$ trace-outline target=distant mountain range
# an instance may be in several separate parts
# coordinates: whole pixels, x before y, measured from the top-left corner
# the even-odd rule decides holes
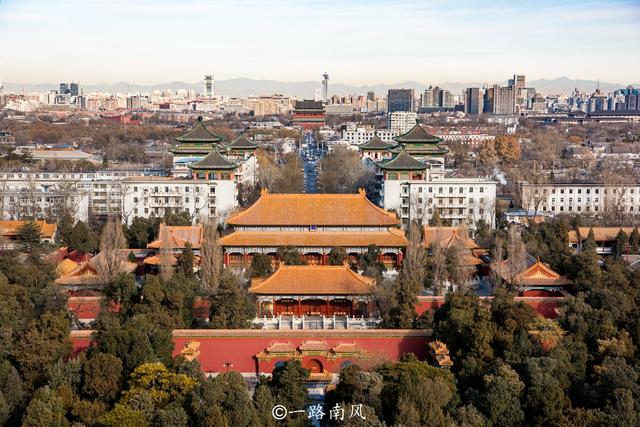
[[[245,78],[235,78],[224,80],[215,80],[215,92],[232,97],[245,97],[253,95],[264,95],[279,94],[301,98],[313,98],[316,89],[321,87],[321,83],[317,81],[291,82],[284,82],[273,80],[260,80]],[[365,94],[369,91],[373,91],[378,95],[383,95],[391,88],[400,88],[415,89],[416,95],[423,91],[429,84],[436,85],[449,90],[455,94],[462,93],[466,87],[483,87],[486,83],[435,82],[426,84],[414,81],[407,81],[390,85],[386,84],[356,86],[337,83],[330,83],[329,92],[336,95]],[[181,89],[203,91],[203,82],[189,83],[175,81],[173,82],[145,85],[122,82],[111,84],[81,85],[85,93],[99,92],[116,93],[148,93],[157,89],[161,90],[168,89],[177,90]],[[564,76],[553,79],[544,79],[528,81],[526,87],[533,87],[542,94],[570,94],[574,88],[587,92],[593,92],[599,84],[595,80],[575,80]],[[58,88],[59,84],[24,84],[4,83],[4,93],[43,92]],[[618,83],[600,82],[599,86],[603,92],[607,92],[626,87],[629,83]],[[640,84],[635,83],[631,85],[637,88]]]

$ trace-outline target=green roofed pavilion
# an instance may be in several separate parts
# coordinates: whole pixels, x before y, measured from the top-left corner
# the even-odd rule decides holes
[[[405,151],[401,151],[400,153],[395,156],[391,159],[383,162],[377,163],[379,167],[384,170],[401,171],[418,171],[425,170],[429,167],[409,154]]]
[[[406,151],[410,154],[420,158],[425,157],[442,157],[449,151],[447,147],[443,147],[438,144],[444,140],[436,136],[429,134],[418,122],[417,124],[406,133],[393,138]]]

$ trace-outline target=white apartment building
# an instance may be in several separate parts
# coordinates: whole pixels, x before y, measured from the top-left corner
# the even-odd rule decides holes
[[[417,121],[417,112],[409,112],[397,111],[391,113],[389,120],[391,130],[399,133],[397,134],[403,134],[407,132],[416,125]]]
[[[487,178],[464,178],[432,177],[428,171],[425,180],[415,180],[401,174],[397,175],[396,179],[385,179],[383,185],[383,208],[396,211],[403,224],[415,221],[426,223],[431,219],[437,210],[442,219],[451,221],[451,225],[455,226],[466,224],[473,230],[477,222],[482,219],[493,228],[495,224],[496,189],[497,182]]]
[[[187,212],[195,222],[203,217],[217,216],[219,220],[223,220],[237,205],[237,189],[235,180],[199,180],[168,177],[130,177],[122,180],[124,191],[122,201],[123,220],[129,225],[134,217],[162,217],[169,211],[176,213],[181,212]]]
[[[521,200],[522,207],[527,211],[536,212],[550,215],[567,214],[601,216],[607,213],[613,213],[629,215],[640,215],[640,183],[626,184],[608,184],[592,181],[571,181],[563,182],[536,184],[525,182],[520,182]]]
[[[383,141],[395,144],[392,138],[401,134],[397,131],[382,129],[357,128],[355,129],[348,129],[343,131],[343,139],[353,145],[359,145],[371,140],[374,136],[378,136]]]
[[[43,220],[56,221],[63,213],[67,212],[73,215],[75,220],[87,221],[89,216],[89,192],[78,190],[70,191],[44,188],[40,187],[27,187],[18,189],[5,189],[0,192],[0,210],[3,220],[20,220],[28,218]]]
[[[102,216],[121,213],[122,205],[122,192],[121,179],[130,176],[141,176],[151,172],[139,170],[123,171],[65,172],[0,172],[0,191],[5,197],[0,197],[2,205],[2,219],[18,219],[22,216],[31,215],[26,213],[34,203],[41,203],[39,214],[36,208],[36,214],[45,217],[47,213],[53,213],[60,212],[65,205],[74,215],[76,220],[86,221],[90,215]],[[19,198],[11,195],[18,192],[25,196]],[[34,197],[30,195],[41,195]]]

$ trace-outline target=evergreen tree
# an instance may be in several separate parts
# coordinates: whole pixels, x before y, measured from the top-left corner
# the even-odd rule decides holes
[[[210,323],[212,328],[221,329],[227,328],[231,329],[246,328],[248,324],[247,319],[247,306],[248,302],[246,292],[240,286],[235,276],[226,269],[221,278],[219,287],[217,291],[211,298],[211,308]]]
[[[288,408],[303,408],[308,401],[308,389],[303,383],[309,376],[309,371],[302,367],[300,360],[290,360],[281,365],[276,367],[273,371],[271,380],[269,385],[276,402],[283,405]]]
[[[620,259],[624,254],[626,254],[629,249],[628,244],[629,246],[629,240],[627,235],[621,228],[616,236],[613,249],[613,254],[616,259]]]
[[[330,251],[328,255],[328,261],[329,265],[337,266],[339,265],[343,265],[347,259],[347,254],[345,249],[341,247],[333,247]]]
[[[70,250],[77,250],[84,253],[93,253],[97,251],[98,247],[98,238],[96,234],[90,230],[84,222],[78,221],[73,228],[69,237],[68,246]]]
[[[631,250],[632,252],[637,254],[640,248],[640,232],[638,231],[638,227],[635,227],[632,231],[629,237],[629,242],[631,246]]]
[[[590,228],[589,232],[585,241],[582,245],[581,251],[596,251],[597,249],[597,242],[596,244],[593,228]]]
[[[277,255],[280,260],[286,265],[304,265],[306,264],[297,248],[293,246],[286,246],[282,247],[279,247],[277,251]]]
[[[191,279],[195,278],[194,267],[194,255],[191,244],[187,241],[181,255],[177,261],[176,268],[176,272],[183,272],[184,276]]]
[[[21,249],[25,252],[32,254],[36,254],[42,246],[41,239],[41,230],[39,225],[34,221],[27,221],[18,231],[18,238]]]
[[[490,425],[507,427],[520,425],[524,418],[524,413],[521,408],[520,399],[524,389],[524,384],[520,379],[516,371],[507,365],[503,364],[498,366],[492,373],[484,376],[484,405]]]
[[[74,222],[73,218],[69,213],[65,213],[62,217],[58,222],[57,227],[57,242],[69,247],[74,226]]]
[[[26,409],[26,413],[22,421],[22,427],[39,427],[43,426],[60,427],[64,427],[69,425],[68,421],[65,417],[65,411],[62,399],[52,390],[46,386],[37,390]]]
[[[363,271],[363,275],[375,278],[379,284],[382,279],[382,273],[386,271],[386,268],[380,259],[381,257],[381,250],[375,245],[369,245],[366,252],[361,255],[358,260],[357,267],[358,269]]]
[[[272,274],[272,264],[271,259],[269,256],[262,253],[256,253],[252,259],[250,270],[251,277],[266,277]]]

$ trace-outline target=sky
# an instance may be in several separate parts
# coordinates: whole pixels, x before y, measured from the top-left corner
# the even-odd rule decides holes
[[[147,84],[175,81],[199,82],[204,74],[214,74],[217,80],[241,77],[287,81],[319,80],[322,72],[329,72],[332,82],[362,85],[413,81],[450,82],[499,82],[516,73],[526,74],[528,80],[564,76],[576,79],[591,79],[623,84],[640,80],[640,0],[577,1],[459,0],[279,0],[0,0],[0,77],[7,83],[45,83],[74,80],[86,84],[125,82]]]

